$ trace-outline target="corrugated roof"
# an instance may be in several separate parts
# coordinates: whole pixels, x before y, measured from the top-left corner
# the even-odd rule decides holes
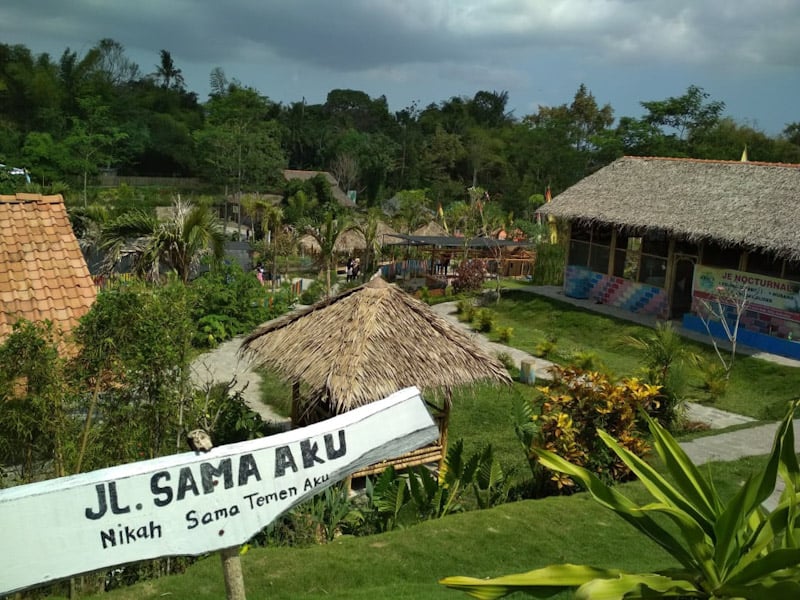
[[[65,333],[70,332],[95,301],[97,292],[69,221],[61,195],[18,194],[14,195],[0,195],[0,343],[11,333],[13,324],[21,318],[33,321],[50,320]]]
[[[725,246],[741,245],[746,248],[774,252],[778,257],[800,260],[800,175],[800,165],[773,163],[642,157],[623,157],[570,187],[538,210],[542,213],[585,223],[602,223],[637,231],[657,229],[691,241],[715,240]]]

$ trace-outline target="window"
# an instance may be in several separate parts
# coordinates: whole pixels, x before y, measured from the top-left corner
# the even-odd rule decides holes
[[[568,264],[588,267],[591,271],[602,273],[608,273],[611,240],[613,235],[612,227],[602,226],[589,227],[574,224],[571,232]]]
[[[783,279],[794,281],[800,281],[800,261],[789,261],[787,260],[784,266]]]
[[[773,254],[758,252],[749,252],[747,260],[747,272],[759,274],[777,278],[781,278],[783,264],[783,260],[776,258]]]
[[[702,254],[702,265],[713,267],[731,269],[739,269],[739,263],[740,251],[735,248],[723,248],[717,244],[711,243],[707,243],[703,245]]]

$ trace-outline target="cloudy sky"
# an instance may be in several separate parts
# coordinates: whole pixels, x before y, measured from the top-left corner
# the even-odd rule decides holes
[[[82,54],[106,36],[120,42],[145,74],[155,70],[160,49],[169,49],[188,86],[204,101],[209,89],[209,72],[215,67],[277,101],[321,103],[333,88],[359,89],[373,97],[385,94],[393,111],[417,102],[421,107],[456,96],[472,96],[478,90],[509,91],[509,106],[518,117],[535,112],[539,105],[553,106],[570,102],[579,85],[584,82],[600,104],[611,104],[617,117],[643,115],[639,102],[682,95],[690,84],[697,85],[726,105],[725,115],[775,136],[787,123],[800,121],[800,1],[789,0],[224,0],[1,0],[0,5],[0,43],[23,44],[36,53],[47,52],[57,59],[67,46]]]

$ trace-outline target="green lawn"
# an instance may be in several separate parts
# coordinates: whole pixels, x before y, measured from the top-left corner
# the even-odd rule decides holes
[[[592,353],[609,370],[617,376],[634,375],[640,367],[639,353],[621,342],[627,336],[640,336],[650,331],[646,327],[589,311],[561,302],[519,290],[506,290],[498,304],[490,304],[490,309],[495,312],[497,327],[512,327],[514,331],[510,344],[535,355],[540,344],[546,340],[553,342],[554,347],[548,359],[564,365],[577,353]],[[687,400],[705,402],[718,408],[763,420],[776,420],[783,416],[788,401],[799,396],[800,368],[784,366],[740,354],[736,360],[727,389],[719,398],[712,398],[703,390],[699,372],[691,367],[686,368],[685,395]],[[688,350],[717,361],[712,346],[686,339]]]

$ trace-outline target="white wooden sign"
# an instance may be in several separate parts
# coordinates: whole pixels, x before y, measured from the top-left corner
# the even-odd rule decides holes
[[[359,469],[434,441],[439,434],[416,388],[400,390],[389,397],[312,426],[261,439],[214,448],[206,453],[190,452],[2,490],[0,494],[0,594],[115,565],[171,555],[194,555],[242,544],[284,512]]]

